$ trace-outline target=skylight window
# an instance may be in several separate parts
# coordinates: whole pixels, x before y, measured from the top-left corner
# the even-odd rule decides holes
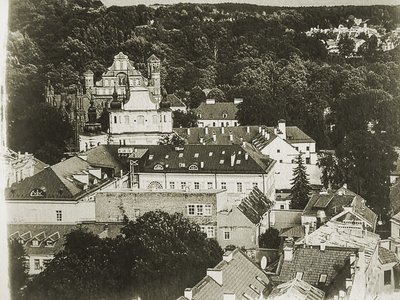
[[[179,158],[182,158],[183,157],[183,153],[179,153]]]
[[[194,156],[196,158],[200,157],[199,156],[199,153],[195,153]]]
[[[210,158],[213,154],[213,152],[209,152],[209,153]]]
[[[297,272],[296,275],[296,279],[301,280],[302,280],[303,274],[303,272]]]
[[[319,279],[319,283],[326,283],[327,279],[327,274],[320,274]]]
[[[241,160],[236,160],[236,164],[240,164],[241,162]]]
[[[149,160],[152,160],[154,157],[154,155],[149,155]]]
[[[169,157],[169,155],[167,153],[165,156],[165,159],[168,159]]]

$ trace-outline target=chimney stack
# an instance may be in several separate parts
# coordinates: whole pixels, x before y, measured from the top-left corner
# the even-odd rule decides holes
[[[265,135],[265,129],[263,128],[261,133],[264,138]]]
[[[190,135],[190,128],[187,128],[187,134]]]
[[[282,119],[278,121],[278,126],[279,130],[283,136],[281,137],[284,139],[286,139],[286,123],[284,119]]]
[[[245,156],[245,160],[248,160],[249,155],[246,151],[244,155]]]
[[[258,129],[259,133],[261,133],[262,129],[262,127],[260,125]]]
[[[203,169],[204,167],[204,161],[201,161],[200,164],[200,168]]]
[[[200,144],[203,144],[204,140],[204,138],[202,137],[200,137]]]
[[[246,132],[249,133],[250,133],[250,127],[248,125],[246,128]]]
[[[283,249],[284,253],[284,261],[292,261],[293,259],[293,246],[286,245]]]
[[[190,300],[192,300],[193,296],[193,293],[191,288],[186,288],[184,291],[184,297]]]

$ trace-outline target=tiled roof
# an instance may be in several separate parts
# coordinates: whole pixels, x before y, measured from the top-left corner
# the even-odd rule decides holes
[[[42,171],[18,183],[14,183],[11,187],[5,190],[6,199],[38,199],[31,196],[31,192],[35,189],[39,189],[45,192],[45,195],[39,199],[61,199],[73,200],[77,197],[88,192],[93,188],[100,186],[105,181],[99,178],[95,178],[92,174],[89,174],[88,170],[93,168],[85,161],[78,157],[72,157],[45,169]],[[89,178],[89,189],[81,182],[75,179],[73,176],[79,174],[86,174]]]
[[[378,250],[379,262],[380,260],[381,264],[395,263],[399,263],[400,262],[395,253],[385,248],[381,247],[379,247]]]
[[[236,120],[236,114],[238,110],[237,106],[232,102],[218,102],[213,104],[209,104],[202,102],[199,107],[193,110],[197,115],[200,115],[199,120],[220,120],[224,119],[229,120]],[[226,113],[226,117],[222,116]]]
[[[263,173],[267,172],[274,161],[263,155],[253,150],[250,145],[243,146],[235,145],[185,145],[181,147],[176,147],[169,145],[161,145],[148,148],[149,159],[145,163],[144,168],[140,170],[147,173],[151,172],[188,173],[235,173],[239,174],[248,173]]]
[[[241,200],[241,202],[238,207],[239,210],[254,224],[259,224],[264,214],[269,211],[273,204],[256,186],[253,189],[247,197]]]
[[[304,229],[302,225],[298,225],[288,228],[284,228],[280,230],[280,232],[279,236],[284,237],[296,238],[300,238],[304,237],[305,234]]]
[[[170,104],[171,107],[177,107],[186,108],[186,106],[176,95],[172,94],[169,94],[166,96],[166,100],[171,103]]]
[[[365,219],[374,229],[377,220],[377,216],[371,209],[367,207],[364,199],[350,190],[342,188],[334,192],[314,194],[309,201],[305,207],[303,215],[308,216],[316,216],[318,210],[323,210],[327,216],[328,220],[342,212],[345,209],[342,207],[351,207],[353,212],[359,217]]]
[[[285,282],[296,278],[297,272],[302,272],[303,274],[301,279],[306,282],[312,285],[318,285],[321,274],[328,275],[325,284],[321,286],[321,290],[329,286],[344,267],[345,265],[349,263],[349,258],[351,254],[357,253],[357,249],[333,247],[326,247],[323,251],[318,247],[299,247],[294,249],[292,261],[283,260],[280,268],[280,272],[277,276],[271,277],[274,282],[279,283]]]
[[[49,166],[49,165],[36,158],[34,158],[34,163],[35,161],[34,168],[34,174],[36,174],[43,170],[47,167]]]
[[[107,224],[107,229],[105,228],[106,224],[96,223],[92,223],[81,225],[70,224],[66,225],[46,224],[7,224],[8,235],[10,239],[22,239],[24,242],[24,247],[27,255],[53,255],[62,249],[65,241],[65,235],[75,229],[80,227],[87,228],[89,232],[106,237],[106,236],[111,238],[116,237],[120,232],[120,228],[124,225],[118,224]],[[32,246],[31,242],[36,236],[40,237],[41,243],[36,247]],[[46,246],[46,241],[49,240],[53,242],[53,247]]]
[[[307,245],[318,246],[323,242],[324,242],[326,246],[339,247],[346,247],[364,249],[366,263],[368,264],[373,254],[377,249],[380,240],[380,236],[364,229],[360,226],[354,226],[347,224],[343,224],[336,221],[328,221],[328,222],[309,234],[307,238]],[[306,237],[295,243],[297,244],[304,244]]]
[[[281,284],[275,287],[270,294],[267,299],[276,300],[292,299],[301,300],[323,300],[326,293],[302,280],[294,279],[287,282]]]
[[[207,144],[241,144],[243,141],[246,142],[255,144],[259,148],[263,148],[274,140],[277,136],[274,132],[274,127],[268,127],[263,125],[261,126],[241,126],[219,127],[214,127],[174,128],[173,130],[184,139],[187,144],[200,144],[200,138],[203,138],[203,142]],[[286,134],[287,136],[286,140],[289,144],[302,143],[306,142],[309,143],[314,143],[316,142],[302,131],[302,130],[295,126],[286,126]],[[262,131],[263,129],[270,134],[269,140],[262,136]],[[215,142],[213,138],[213,132],[215,135]],[[230,135],[232,135],[232,140],[230,139]],[[210,104],[211,107],[214,104]]]
[[[228,262],[223,260],[212,270],[220,270],[222,273],[222,286],[209,276],[204,277],[192,290],[192,300],[224,300],[224,293],[235,294],[236,299],[242,299],[243,295],[248,295],[252,299],[256,299],[261,293],[266,297],[272,289],[272,283],[269,276],[256,265],[242,252],[238,249],[236,249],[231,253],[232,259]]]
[[[116,174],[120,173],[121,169],[125,171],[129,170],[129,164],[127,159],[121,159],[118,155],[118,149],[122,147],[118,145],[101,145],[84,152],[87,156],[87,162],[93,166],[110,168],[114,169]]]

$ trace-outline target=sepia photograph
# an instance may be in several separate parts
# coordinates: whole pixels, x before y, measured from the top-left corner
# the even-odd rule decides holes
[[[0,262],[0,299],[14,300],[399,300],[400,293],[400,0],[37,0],[3,0],[0,6],[0,171]]]

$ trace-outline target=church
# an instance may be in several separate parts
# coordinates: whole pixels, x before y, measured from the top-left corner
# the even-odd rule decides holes
[[[160,77],[161,62],[155,55],[151,55],[147,60],[148,74],[149,78],[144,77],[133,65],[127,56],[121,52],[114,57],[114,63],[102,74],[102,78],[94,83],[94,73],[89,70],[84,74],[86,94],[91,94],[91,104],[88,110],[89,121],[85,125],[82,132],[79,136],[79,151],[84,151],[102,144],[131,145],[157,145],[161,137],[172,132],[172,112],[170,108],[170,104],[166,99],[162,100]],[[101,123],[96,123],[97,115],[97,110],[93,105],[101,102],[108,113],[108,132],[101,132]]]

